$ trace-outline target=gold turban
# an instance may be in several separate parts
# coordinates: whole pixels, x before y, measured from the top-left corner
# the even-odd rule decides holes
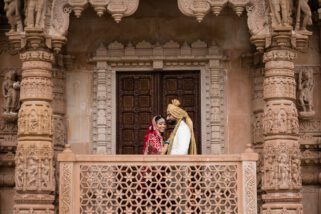
[[[189,128],[191,133],[191,139],[189,147],[189,154],[195,155],[196,153],[197,155],[196,143],[193,128],[193,123],[191,119],[186,111],[179,107],[181,105],[180,104],[179,100],[175,99],[173,99],[171,104],[168,105],[167,112],[168,112],[174,117],[178,120],[176,125],[173,131],[170,136],[169,141],[169,147],[167,153],[170,154],[172,147],[172,146],[176,133],[181,121],[184,120]]]

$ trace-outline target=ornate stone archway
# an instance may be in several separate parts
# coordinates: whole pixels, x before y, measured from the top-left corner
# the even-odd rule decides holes
[[[164,70],[168,71],[193,70],[199,70],[201,74],[201,96],[205,98],[202,99],[201,106],[202,154],[219,154],[224,153],[225,147],[225,141],[224,137],[225,131],[225,94],[224,85],[225,73],[222,65],[224,57],[219,48],[215,45],[208,46],[205,42],[199,40],[194,42],[190,45],[186,43],[182,45],[173,41],[168,42],[163,45],[153,45],[145,41],[140,42],[135,46],[125,46],[118,42],[114,42],[105,47],[102,43],[97,49],[91,61],[96,64],[93,80],[93,84],[92,97],[93,97],[92,130],[93,153],[110,154],[115,154],[116,142],[116,122],[115,118],[116,106],[115,77],[117,71],[155,71]]]

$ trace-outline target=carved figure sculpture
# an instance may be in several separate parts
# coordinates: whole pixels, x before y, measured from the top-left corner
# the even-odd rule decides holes
[[[290,27],[291,23],[292,19],[291,21],[292,5],[292,0],[269,0],[270,7],[271,11],[272,19],[273,20],[272,23],[274,26],[275,27],[283,26],[284,27]]]
[[[296,30],[308,31],[306,29],[307,24],[308,25],[312,25],[312,13],[310,8],[308,4],[308,0],[298,0],[297,12],[296,21]],[[301,12],[302,14],[302,24],[301,21]]]
[[[38,162],[35,156],[33,155],[32,155],[28,158],[27,175],[28,180],[27,185],[29,187],[36,187],[36,184],[38,179],[37,174],[38,176]]]
[[[42,175],[41,179],[42,187],[46,187],[45,188],[49,187],[50,175],[50,163],[48,158],[47,158],[43,160],[41,164]]]
[[[4,109],[6,114],[7,113],[16,114],[20,105],[19,104],[19,93],[20,83],[19,81],[15,81],[16,77],[16,72],[12,70],[5,74],[5,79],[2,85],[2,96],[3,94],[5,100],[5,104]]]
[[[32,109],[30,114],[29,117],[30,124],[29,125],[30,131],[37,131],[38,125],[38,116],[35,110],[33,109]]]
[[[280,182],[281,180],[281,184],[286,185],[288,185],[288,180],[290,171],[289,164],[289,159],[287,154],[285,153],[280,153],[280,155],[278,157],[278,162],[277,160],[278,166],[278,178]]]
[[[15,174],[16,172],[15,177],[15,183],[17,188],[19,188],[23,186],[24,174],[24,161],[22,156],[21,154],[16,156],[16,161],[15,165],[16,163]]]
[[[291,122],[290,130],[291,128],[290,133],[294,133],[295,134],[299,133],[299,126],[297,116],[297,112],[296,108],[293,108],[292,111],[291,120],[290,124]]]
[[[268,175],[265,179],[266,185],[269,186],[273,186],[275,182],[275,175],[276,173],[274,169],[273,158],[271,154],[267,155],[266,154],[267,158],[266,156],[266,162],[263,164],[265,164],[266,174]]]
[[[298,88],[299,103],[304,113],[305,112],[313,112],[313,91],[314,85],[313,76],[313,72],[309,71],[302,71],[299,73]]]
[[[270,109],[269,109],[266,114],[265,117],[263,125],[264,133],[266,134],[273,131],[274,125],[273,126],[274,122],[274,115],[272,110]]]
[[[4,0],[5,5],[4,7],[5,13],[6,11],[6,16],[11,27],[10,31],[8,32],[13,32],[18,31],[16,32],[21,32],[23,31],[21,13],[20,9],[21,7],[21,1],[19,0]]]
[[[300,183],[300,158],[298,154],[296,153],[295,152],[292,156],[292,163],[291,167],[292,181],[293,185],[301,184]]]
[[[282,132],[283,133],[287,131],[287,114],[285,110],[283,109],[281,109],[278,114],[277,119],[278,128],[279,132]]]
[[[26,26],[30,28],[41,28],[43,25],[44,20],[45,16],[44,17],[45,10],[45,6],[46,0],[27,0],[27,5],[25,13],[26,13]]]

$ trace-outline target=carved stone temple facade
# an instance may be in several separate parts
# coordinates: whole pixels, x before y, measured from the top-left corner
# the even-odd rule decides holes
[[[230,187],[218,187],[218,198],[228,198],[234,196],[246,206],[226,205],[217,209],[212,201],[205,208],[197,198],[206,198],[210,193],[202,195],[201,191],[204,186],[189,190],[198,205],[185,205],[173,212],[168,203],[179,204],[170,196],[165,213],[252,213],[273,214],[321,214],[321,59],[320,45],[321,1],[314,0],[70,0],[5,0],[0,2],[0,81],[1,85],[0,108],[0,214],[35,214],[72,213],[72,206],[79,206],[78,213],[123,213],[121,205],[116,210],[104,208],[105,212],[94,210],[102,196],[97,187],[86,193],[73,189],[69,183],[87,188],[84,177],[92,175],[99,165],[120,162],[117,166],[122,173],[115,177],[105,173],[98,179],[132,179],[126,166],[134,163],[145,164],[157,162],[167,164],[186,165],[198,171],[194,174],[183,166],[184,176],[179,172],[174,183],[180,183],[188,173],[186,185],[201,177],[205,182],[215,178],[216,170],[226,183],[237,183],[238,187],[244,188],[242,193],[222,192]],[[176,157],[165,159],[141,158],[144,134],[153,116],[159,114],[166,115],[167,104],[174,98],[178,98],[193,120],[199,157],[185,158]],[[126,205],[124,213],[132,213],[132,206],[142,210],[135,213],[160,213],[163,201],[154,208],[140,204]],[[204,164],[204,169],[193,167],[196,163],[210,161],[214,164],[212,168]],[[234,177],[244,176],[244,183],[233,181]],[[230,177],[225,175],[219,165],[231,172]],[[89,161],[99,161],[93,168],[88,167]],[[246,161],[241,165],[229,165],[234,161]],[[146,182],[146,168],[142,168],[144,178],[139,182]],[[173,191],[180,196],[180,187],[176,186]],[[85,204],[84,196],[95,202]],[[117,157],[126,154],[136,154],[132,160],[130,156]],[[258,154],[255,170],[255,157],[253,150]],[[160,194],[156,188],[156,198]],[[77,161],[85,164],[76,165]],[[80,201],[73,204],[71,200]],[[236,166],[242,166],[243,171]]]

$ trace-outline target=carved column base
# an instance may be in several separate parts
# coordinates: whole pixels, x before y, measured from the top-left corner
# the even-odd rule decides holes
[[[283,213],[290,214],[303,214],[303,207],[301,203],[298,203],[302,200],[302,195],[299,193],[268,193],[262,196],[262,197],[265,202],[262,207],[262,211],[261,209],[262,214],[285,214]]]
[[[35,194],[25,194],[21,195],[16,193],[15,198],[15,203],[13,211],[13,214],[25,214],[29,213],[42,214],[54,214],[54,205],[52,205],[54,198],[53,196],[48,197],[48,195],[44,194],[45,195]]]

